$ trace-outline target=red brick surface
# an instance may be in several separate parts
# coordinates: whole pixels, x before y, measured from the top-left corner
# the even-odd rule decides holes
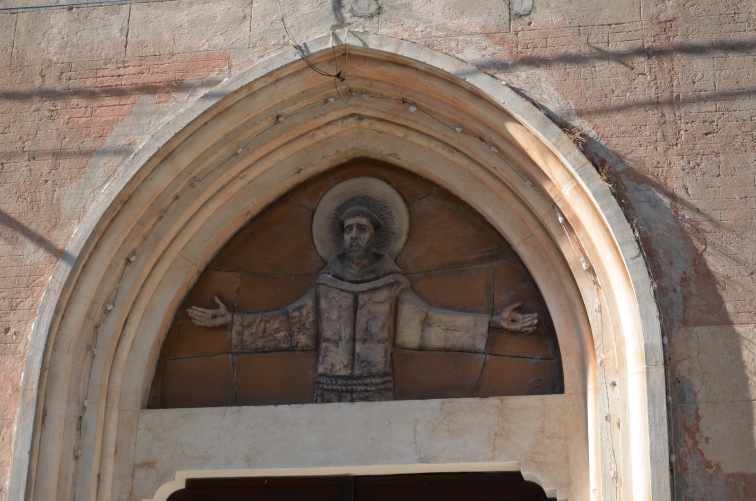
[[[730,471],[704,450],[711,438],[696,423],[719,402],[705,397],[683,368],[688,360],[711,361],[711,355],[690,349],[687,328],[705,326],[748,326],[756,323],[753,298],[756,293],[756,177],[754,71],[756,64],[755,18],[752,1],[688,2],[649,0],[626,2],[536,2],[532,13],[486,28],[438,18],[436,11],[383,13],[380,24],[368,24],[366,28],[408,39],[463,60],[522,90],[558,121],[570,124],[588,135],[584,147],[614,189],[644,247],[655,284],[667,345],[668,382],[676,499],[743,499],[754,487],[754,473]],[[162,120],[225,77],[286,46],[280,27],[254,9],[266,2],[243,2],[209,16],[202,3],[167,1],[68,9],[0,10],[0,288],[0,377],[6,389],[0,410],[0,499],[7,479],[27,341],[42,294],[59,259],[70,260],[62,251],[95,197],[137,147],[159,128]],[[753,340],[733,331],[721,342],[740,355],[728,363],[733,379],[743,387],[753,377]],[[304,39],[327,32],[335,22],[329,6],[306,18],[292,12],[289,25]],[[753,403],[754,395],[744,390],[727,401]],[[10,2],[3,2],[3,8],[45,2]],[[148,21],[165,12],[160,25]],[[751,410],[737,420],[754,420]],[[230,19],[228,12],[237,12],[240,20]]]
[[[74,41],[64,53],[44,44],[42,39],[32,39],[31,46],[23,43],[21,31],[24,13],[0,12],[0,196],[0,325],[0,379],[6,389],[0,410],[0,499],[3,499],[9,467],[26,345],[40,300],[58,260],[70,261],[64,250],[72,233],[100,191],[139,144],[149,136],[157,118],[140,112],[138,103],[151,103],[151,113],[160,113],[159,96],[184,95],[196,88],[213,86],[227,69],[230,60],[228,52],[168,54],[150,57],[125,57],[100,51],[100,43],[77,47]],[[72,37],[89,29],[72,24],[66,28]],[[30,27],[38,35],[46,29],[46,23]],[[101,28],[111,30],[100,18]]]

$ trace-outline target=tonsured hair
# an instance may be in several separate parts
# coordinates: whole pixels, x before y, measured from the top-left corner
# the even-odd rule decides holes
[[[395,237],[396,220],[389,206],[383,201],[368,195],[360,194],[348,198],[340,203],[334,210],[329,229],[331,239],[337,249],[342,246],[343,234],[343,224],[347,217],[364,216],[372,223],[375,234],[375,250],[384,251]]]
[[[355,205],[344,211],[339,219],[339,221],[342,231],[347,219],[359,217],[367,218],[372,226],[374,231],[377,231],[382,226],[382,222],[375,214],[365,207],[360,205]]]

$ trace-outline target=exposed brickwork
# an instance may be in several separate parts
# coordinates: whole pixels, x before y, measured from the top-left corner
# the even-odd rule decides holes
[[[586,152],[601,166],[641,237],[654,278],[668,346],[671,439],[675,457],[673,490],[675,499],[737,499],[756,478],[753,468],[732,475],[712,457],[728,425],[703,430],[695,424],[715,411],[711,405],[698,406],[708,398],[728,402],[753,402],[754,396],[742,382],[756,378],[751,337],[736,334],[736,329],[727,329],[717,343],[729,353],[692,351],[688,347],[689,327],[756,324],[752,298],[756,292],[756,247],[753,236],[756,232],[756,134],[753,78],[756,42],[753,37],[754,13],[738,5],[699,4],[697,15],[673,15],[593,26],[526,28],[506,47],[515,60],[514,67],[492,65],[497,75],[523,89],[560,119],[573,124],[599,139],[586,142]],[[721,380],[725,388],[739,388],[725,395],[705,394],[706,372],[691,372],[683,361],[691,359],[728,375]],[[756,458],[747,425],[740,446],[731,457]],[[746,405],[736,409],[738,422],[754,423],[753,406]]]
[[[224,0],[212,3],[189,1],[142,2],[85,8],[0,11],[0,257],[0,378],[7,389],[0,408],[0,493],[5,487],[26,345],[40,299],[57,261],[72,259],[62,251],[97,194],[140,143],[195,96],[262,57],[287,46],[279,15],[283,12],[292,35],[302,41],[344,26],[410,39],[473,64],[528,94],[558,120],[568,123],[589,134],[585,148],[613,186],[633,222],[648,255],[668,343],[671,431],[675,456],[675,498],[680,499],[737,499],[754,489],[754,468],[727,466],[727,458],[753,455],[753,435],[745,436],[738,451],[715,461],[714,449],[724,433],[694,424],[713,414],[716,403],[753,402],[755,390],[746,383],[756,378],[753,354],[756,292],[756,177],[754,71],[756,67],[755,12],[751,1],[689,2],[649,0],[622,2],[534,0],[531,14],[509,17],[506,2],[479,3],[444,0],[422,2],[422,9],[400,0],[381,0],[382,13],[370,19],[356,18],[321,3],[277,1]],[[707,393],[706,380],[692,369],[691,359],[726,372],[739,390],[726,395]],[[690,327],[717,327],[723,333],[717,341],[734,355],[726,360],[690,344]],[[753,410],[742,410],[734,419],[754,422]],[[2,7],[54,3],[12,1]]]
[[[0,53],[0,209],[0,254],[3,260],[0,276],[0,376],[7,390],[0,409],[0,490],[3,492],[10,465],[11,448],[27,341],[40,299],[59,259],[70,262],[72,258],[63,252],[72,233],[98,193],[137,146],[146,139],[159,123],[155,116],[146,116],[137,109],[139,100],[151,102],[151,114],[174,95],[182,96],[214,85],[228,70],[230,54],[214,52],[139,57],[101,58],[96,48],[78,55],[87,59],[62,62],[53,54],[45,57],[16,40]],[[8,20],[22,15],[0,13],[0,27],[8,27]],[[13,33],[0,32],[3,41],[14,41]]]

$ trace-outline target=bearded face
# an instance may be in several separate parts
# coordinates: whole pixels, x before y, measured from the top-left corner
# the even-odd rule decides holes
[[[374,230],[369,220],[365,217],[358,216],[344,220],[343,236],[345,253],[351,265],[358,266],[363,265],[368,262],[372,251],[374,240]]]

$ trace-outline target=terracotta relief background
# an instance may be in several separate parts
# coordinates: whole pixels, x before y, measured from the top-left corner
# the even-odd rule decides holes
[[[543,298],[522,262],[506,242],[477,212],[434,183],[389,165],[361,158],[305,183],[271,205],[235,235],[215,257],[183,302],[164,342],[152,386],[149,407],[160,408],[311,403],[315,392],[314,376],[318,353],[314,350],[256,353],[233,353],[229,327],[207,328],[193,325],[184,309],[193,306],[215,308],[215,294],[234,312],[274,311],[291,303],[311,289],[325,264],[318,254],[312,240],[313,212],[324,193],[340,182],[357,176],[371,176],[387,182],[401,194],[410,210],[410,235],[396,262],[403,269],[415,293],[431,305],[458,311],[493,314],[516,302],[523,302],[522,311],[538,313],[539,323],[535,333],[517,334],[491,327],[485,353],[393,349],[395,399],[417,399],[562,393],[563,385],[562,369],[556,335]]]

